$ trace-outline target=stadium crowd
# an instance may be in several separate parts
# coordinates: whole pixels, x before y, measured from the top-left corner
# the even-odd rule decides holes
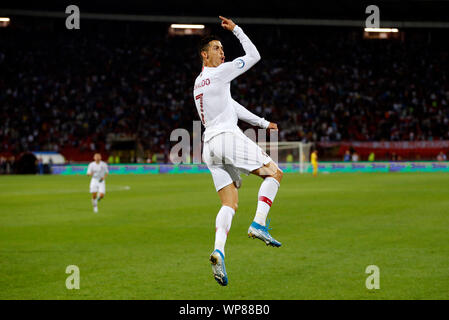
[[[27,150],[61,151],[67,148],[110,151],[106,136],[111,133],[134,136],[145,151],[167,153],[170,147],[170,132],[177,127],[192,131],[192,120],[199,120],[192,98],[192,85],[201,68],[196,48],[197,37],[169,37],[166,25],[142,29],[128,26],[84,31],[0,30],[0,152],[14,155]],[[350,141],[449,140],[449,70],[447,49],[426,41],[362,40],[360,31],[351,30],[308,32],[301,33],[303,29],[276,28],[269,30],[243,26],[260,51],[262,59],[256,66],[233,82],[232,94],[236,100],[253,112],[279,124],[280,140],[327,141]],[[239,42],[231,35],[221,33],[227,61],[242,54]]]

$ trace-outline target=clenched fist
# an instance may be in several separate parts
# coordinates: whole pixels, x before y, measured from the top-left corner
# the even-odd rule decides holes
[[[271,131],[271,130],[276,131],[278,131],[278,128],[276,123],[274,123],[270,122],[267,128],[267,129]]]

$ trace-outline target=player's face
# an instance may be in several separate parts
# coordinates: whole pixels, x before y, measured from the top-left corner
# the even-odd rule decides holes
[[[207,51],[203,52],[203,56],[205,59],[205,65],[208,67],[216,67],[223,63],[225,58],[224,54],[223,47],[220,41],[216,40],[212,40],[209,44]]]
[[[94,161],[98,162],[101,161],[101,155],[99,154],[95,154],[94,157]]]

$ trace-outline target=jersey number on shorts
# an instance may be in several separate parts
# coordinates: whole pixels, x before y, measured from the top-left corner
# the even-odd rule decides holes
[[[195,98],[197,101],[199,98],[200,108],[201,120],[204,125],[205,123],[204,117],[203,102],[203,94],[198,94]]]

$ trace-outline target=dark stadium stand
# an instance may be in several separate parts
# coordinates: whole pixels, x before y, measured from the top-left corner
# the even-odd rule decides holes
[[[131,22],[85,21],[81,30],[75,32],[57,27],[61,20],[51,19],[20,24],[16,27],[0,28],[0,155],[9,156],[36,150],[59,151],[72,161],[89,161],[93,151],[99,150],[106,154],[112,151],[106,136],[111,133],[133,136],[143,152],[168,154],[170,131],[176,128],[192,129],[192,121],[198,119],[192,96],[193,81],[201,69],[196,50],[197,37],[171,37],[167,35],[168,24]],[[363,40],[361,29],[242,25],[260,51],[262,59],[251,71],[234,81],[232,91],[234,98],[253,112],[279,124],[281,140],[321,142],[356,141],[412,141],[449,140],[449,76],[448,53],[444,45],[445,37],[440,30],[407,30],[403,40]],[[242,53],[238,41],[218,28],[211,28],[223,38],[226,60],[233,59]]]

